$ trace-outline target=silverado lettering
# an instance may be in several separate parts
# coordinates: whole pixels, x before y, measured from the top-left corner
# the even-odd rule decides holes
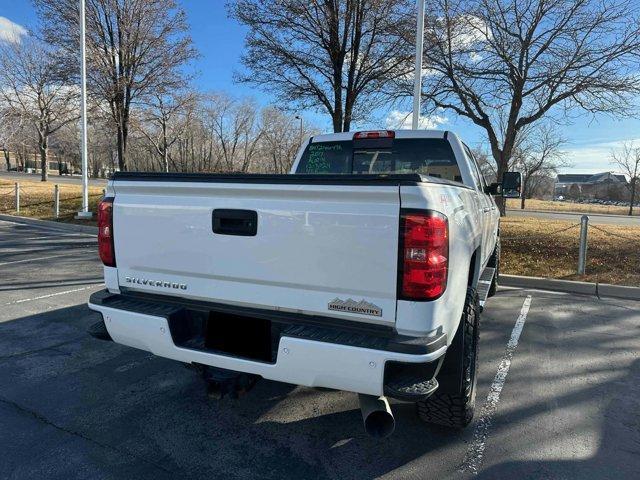
[[[187,285],[183,283],[170,282],[166,281],[158,280],[151,280],[142,278],[125,276],[125,283],[133,283],[142,285],[146,285],[174,289],[187,290]]]

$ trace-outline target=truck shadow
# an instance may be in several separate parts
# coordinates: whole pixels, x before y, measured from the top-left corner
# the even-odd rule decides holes
[[[145,352],[90,338],[85,330],[100,317],[82,304],[29,316],[0,324],[0,417],[6,415],[5,435],[0,436],[0,451],[16,452],[5,462],[0,462],[0,478],[19,468],[25,477],[45,470],[59,476],[89,468],[100,476],[147,478],[372,478],[387,474],[402,478],[456,478],[473,432],[472,427],[460,433],[422,425],[416,420],[413,405],[394,405],[398,428],[392,437],[384,440],[371,439],[364,432],[355,394],[298,387],[263,380],[243,399],[214,401],[207,398],[203,381],[195,373],[170,360],[161,359]],[[599,451],[589,459],[572,461],[517,461],[492,464],[480,473],[480,478],[605,478],[620,475],[621,464],[631,452],[638,456],[640,361],[636,360],[627,371],[604,383],[572,386],[551,401],[537,400],[497,418],[492,433],[499,434],[518,424],[530,422],[540,414],[576,408],[607,391],[612,397],[602,417],[602,441]],[[570,348],[577,355],[602,356],[623,349],[625,344],[607,335],[588,335],[601,328],[604,321],[594,317],[587,323],[574,315],[564,319],[562,329],[579,332]],[[488,314],[486,337],[481,346],[491,353],[477,401],[482,404],[495,369],[494,357],[503,351],[507,333],[492,335],[500,330]],[[544,431],[516,441],[544,446],[551,439],[564,435],[564,431]],[[550,377],[510,377],[506,387],[515,391],[533,381],[551,381]],[[535,349],[549,341],[549,334],[528,325],[534,334],[526,340]],[[606,320],[609,327],[626,321],[624,310],[617,311]],[[24,417],[27,426],[14,427],[13,417]],[[592,367],[583,366],[574,373],[579,376]]]
[[[83,305],[77,305],[0,323],[0,407],[10,405],[10,416],[29,416],[29,429],[11,432],[11,421],[0,441],[0,452],[18,437],[22,440],[14,448],[18,453],[0,468],[0,477],[4,478],[8,470],[30,466],[37,472],[46,467],[62,473],[68,468],[82,469],[90,465],[106,475],[121,470],[123,461],[140,478],[159,478],[181,476],[196,478],[369,478],[397,469],[432,450],[447,448],[470,434],[425,427],[416,421],[413,405],[395,405],[397,431],[387,440],[372,439],[364,432],[356,394],[300,387],[262,380],[244,398],[215,401],[207,398],[205,384],[196,373],[176,362],[156,357],[150,353],[91,338],[84,332],[99,316]],[[85,456],[86,445],[65,453],[67,441],[51,442],[44,427],[121,453],[115,461],[107,450]],[[69,465],[39,465],[39,459],[49,457],[43,448],[58,449],[69,457]],[[143,466],[148,475],[138,473]]]

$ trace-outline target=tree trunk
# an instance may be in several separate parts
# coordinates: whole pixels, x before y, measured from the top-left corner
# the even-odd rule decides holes
[[[521,190],[521,199],[520,206],[521,210],[524,210],[525,208],[526,193],[527,191],[528,177],[525,177],[522,183]]]
[[[169,171],[168,151],[167,132],[166,123],[164,120],[162,123],[162,135],[163,133],[162,142],[162,156],[164,172],[168,173]]]
[[[7,170],[8,171],[10,171],[11,166],[10,161],[10,153],[8,149],[4,148],[3,147],[3,152],[6,164]]]
[[[168,173],[169,171],[169,164],[167,150],[163,150],[162,158],[163,162],[163,169],[165,173]]]
[[[342,108],[337,106],[336,110],[335,111],[332,116],[332,121],[333,125],[334,133],[341,133],[343,128],[342,121],[343,123]]]
[[[117,130],[117,148],[118,166],[120,171],[126,171],[125,150],[125,142],[124,138],[123,131],[120,125],[118,125]]]
[[[500,157],[496,159],[497,163],[497,170],[496,181],[501,182],[504,174],[507,170],[507,160],[504,159],[504,152],[500,150]],[[497,205],[500,213],[500,216],[503,217],[506,215],[506,202],[505,198],[501,196],[497,196],[495,199]]]
[[[47,135],[40,135],[39,140],[39,145],[38,145],[40,157],[41,173],[41,181],[46,183],[48,174],[47,164],[48,150],[48,140]]]
[[[344,114],[342,100],[342,64],[333,67],[338,69],[334,73],[334,106],[333,104],[334,111],[332,116],[333,122],[334,133],[339,133],[343,131],[343,126]]]
[[[355,99],[352,98],[353,93],[348,92],[347,95],[346,103],[343,122],[343,132],[347,132],[350,131],[350,126],[352,118],[353,110],[353,104]]]
[[[628,215],[631,216],[633,215],[633,209],[635,198],[636,189],[637,183],[637,178],[633,178],[632,180],[631,178],[631,190],[630,203]]]

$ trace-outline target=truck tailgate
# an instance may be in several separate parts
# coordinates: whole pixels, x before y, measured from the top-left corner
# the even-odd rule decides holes
[[[121,288],[201,300],[344,318],[372,323],[391,324],[395,321],[396,303],[399,208],[399,186],[391,184],[297,184],[179,181],[144,181],[115,179],[114,230],[118,280]],[[222,218],[222,230],[214,233],[214,210],[218,219]],[[254,235],[250,228],[252,211],[258,219]]]

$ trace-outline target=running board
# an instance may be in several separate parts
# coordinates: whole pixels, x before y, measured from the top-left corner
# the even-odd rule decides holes
[[[480,306],[483,308],[486,301],[495,271],[495,268],[490,267],[486,267],[483,271],[478,282],[477,287],[477,292]]]

